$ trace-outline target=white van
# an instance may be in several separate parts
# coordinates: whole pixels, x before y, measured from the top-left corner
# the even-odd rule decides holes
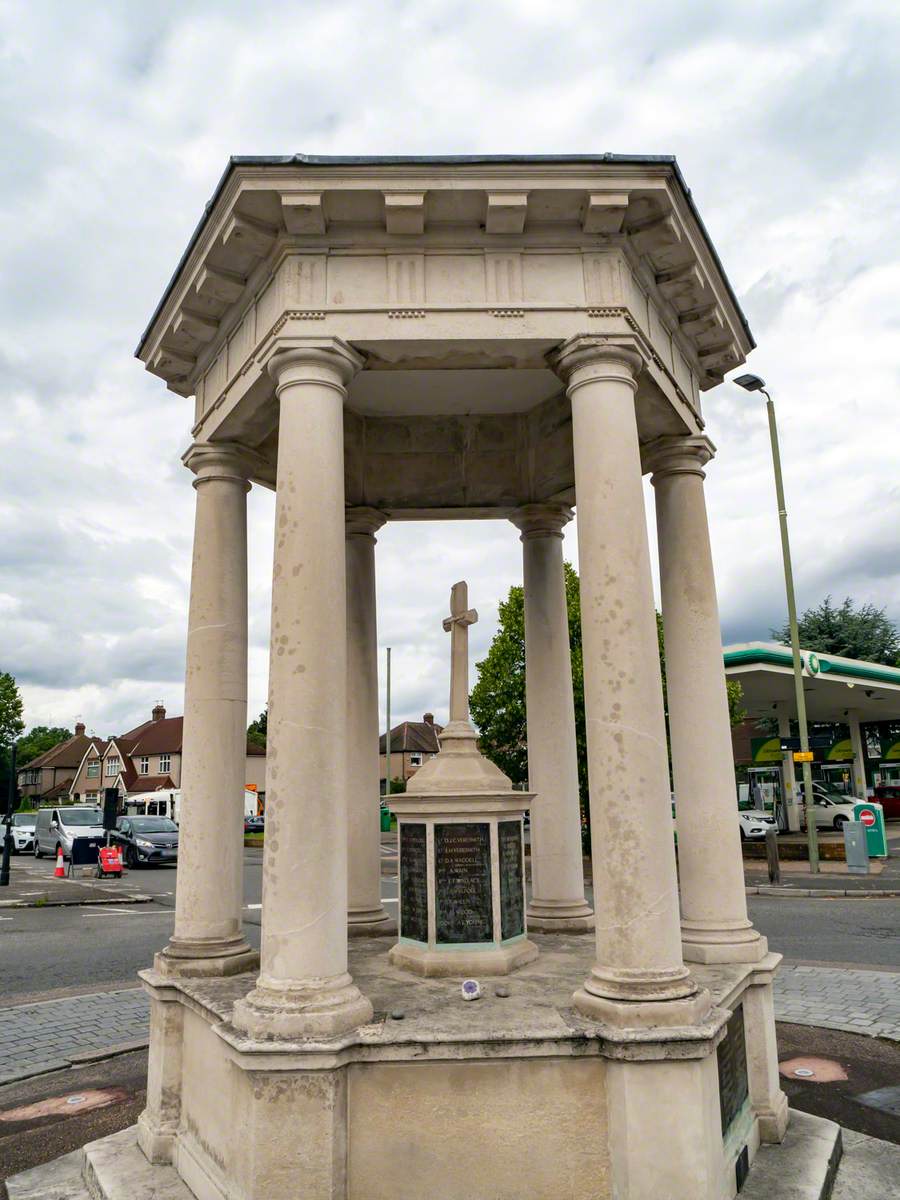
[[[71,856],[72,842],[75,837],[104,836],[102,810],[95,806],[61,806],[57,808],[45,808],[38,811],[35,824],[34,845],[34,856],[39,859],[45,854],[56,856],[60,847],[66,859]]]

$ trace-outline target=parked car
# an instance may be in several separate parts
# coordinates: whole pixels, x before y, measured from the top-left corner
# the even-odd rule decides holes
[[[815,820],[816,827],[832,828],[839,832],[845,823],[854,819],[854,806],[861,801],[843,793],[830,791],[819,783],[813,783],[813,793]],[[801,811],[801,825],[806,828],[806,811],[805,804]]]
[[[112,843],[121,846],[126,867],[133,868],[141,864],[177,863],[179,831],[176,823],[167,817],[135,816],[119,817],[111,838]]]
[[[12,852],[17,854],[33,851],[35,827],[37,812],[15,812],[12,817]]]
[[[34,857],[41,858],[45,853],[56,856],[60,847],[66,859],[71,857],[72,842],[75,837],[100,837],[104,835],[102,810],[94,806],[62,806],[58,808],[39,809],[36,816],[34,840]]]
[[[244,833],[264,833],[265,819],[263,815],[245,816],[244,823]]]
[[[741,839],[759,839],[765,837],[767,830],[773,828],[777,829],[776,819],[773,814],[759,810],[739,811],[739,826]]]
[[[885,820],[889,819],[900,818],[900,784],[880,784],[875,787],[873,799],[882,805]]]

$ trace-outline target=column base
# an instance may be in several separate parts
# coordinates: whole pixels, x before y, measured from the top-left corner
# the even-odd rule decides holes
[[[532,898],[526,913],[528,927],[535,931],[550,933],[583,932],[593,930],[595,926],[594,912],[585,900],[560,902],[536,900]]]
[[[682,950],[685,961],[708,964],[750,962],[758,962],[768,954],[767,940],[748,921],[732,927],[705,927],[699,922],[681,921]]]
[[[458,978],[507,975],[517,968],[536,959],[539,954],[537,946],[526,938],[512,945],[484,950],[462,950],[429,948],[424,945],[398,943],[388,952],[391,965],[424,977],[449,977]]]
[[[260,977],[255,988],[246,997],[235,1001],[232,1020],[235,1027],[256,1039],[311,1039],[336,1037],[372,1020],[373,1010],[371,1003],[357,988],[349,974],[345,973],[334,977],[272,984]]]
[[[177,1134],[177,1127],[155,1127],[145,1110],[138,1116],[136,1128],[137,1132],[137,1144],[149,1162],[155,1164],[170,1164],[173,1160],[174,1147]]]
[[[698,990],[695,984],[693,995],[670,999],[654,1000],[650,999],[636,1000],[615,999],[599,995],[587,990],[586,986],[576,991],[572,997],[575,1009],[591,1020],[624,1029],[643,1029],[655,1027],[696,1026],[708,1016],[712,1007],[712,1002],[709,991]]]
[[[258,970],[259,964],[259,955],[241,936],[235,939],[192,941],[172,938],[163,950],[154,956],[154,970],[161,975],[171,977],[220,977]]]
[[[397,931],[397,920],[381,906],[369,909],[348,910],[347,933],[349,937],[396,935]]]
[[[754,1114],[758,1118],[760,1138],[761,1142],[769,1144],[779,1144],[783,1141],[789,1123],[790,1113],[787,1095],[779,1091],[777,1105],[771,1108],[754,1108]]]

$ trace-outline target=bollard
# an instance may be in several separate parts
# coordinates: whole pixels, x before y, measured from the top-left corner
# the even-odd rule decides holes
[[[780,871],[780,865],[777,838],[777,829],[768,829],[765,834],[766,852],[769,882],[773,884],[781,884]]]

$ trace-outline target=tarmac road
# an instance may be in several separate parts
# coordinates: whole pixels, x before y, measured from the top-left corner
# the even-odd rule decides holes
[[[150,904],[58,908],[0,909],[0,989],[3,1001],[16,1004],[82,992],[136,986],[135,972],[151,964],[154,953],[165,945],[173,926],[176,871],[170,867],[140,869],[128,874],[127,887],[154,896]],[[752,920],[769,939],[771,948],[794,962],[856,964],[900,968],[900,899],[769,898],[751,895],[748,899]],[[262,851],[248,848],[245,852],[245,931],[252,946],[259,947]],[[13,871],[20,867],[31,873],[52,871],[52,862],[13,859]],[[396,877],[384,875],[381,890],[387,904],[397,899]]]

